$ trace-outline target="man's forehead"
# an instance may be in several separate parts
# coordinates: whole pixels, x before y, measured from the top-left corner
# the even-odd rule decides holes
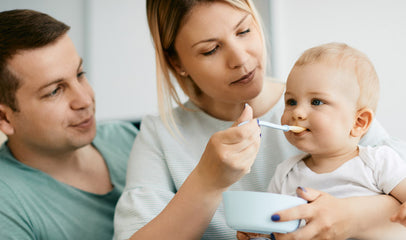
[[[30,79],[29,82],[35,85],[47,84],[48,82],[74,75],[80,67],[82,60],[78,54],[71,41],[68,37],[64,37],[55,43],[39,48],[26,50],[22,50],[11,59],[8,63],[9,70],[24,83],[26,80]]]

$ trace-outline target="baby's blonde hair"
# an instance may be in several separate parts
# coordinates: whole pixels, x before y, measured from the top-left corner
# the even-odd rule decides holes
[[[376,110],[379,98],[379,79],[372,63],[364,53],[343,43],[334,43],[323,44],[306,50],[295,63],[293,67],[316,63],[324,63],[331,64],[336,67],[347,71],[352,71],[356,76],[360,90],[360,94],[357,103],[358,109],[368,108],[375,112]]]

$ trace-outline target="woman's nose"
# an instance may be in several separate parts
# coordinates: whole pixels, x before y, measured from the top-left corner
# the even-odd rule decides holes
[[[229,46],[228,57],[228,63],[229,67],[233,69],[243,67],[246,63],[248,59],[249,54],[245,51],[244,47],[237,44],[233,44]]]

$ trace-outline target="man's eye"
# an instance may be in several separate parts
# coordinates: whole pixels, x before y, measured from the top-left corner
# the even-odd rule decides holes
[[[58,95],[62,89],[59,85],[57,88],[56,88],[45,96],[46,97],[52,97]]]
[[[312,105],[316,105],[316,106],[324,104],[323,101],[322,101],[318,99],[313,99],[311,102]]]
[[[293,99],[289,99],[286,101],[286,105],[290,106],[294,106],[297,105],[297,101]]]
[[[207,52],[201,53],[205,56],[209,56],[215,53],[217,50],[219,46],[218,45],[216,46],[211,50]]]

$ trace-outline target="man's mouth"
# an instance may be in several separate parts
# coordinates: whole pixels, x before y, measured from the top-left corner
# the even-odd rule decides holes
[[[78,123],[71,124],[72,127],[75,127],[84,128],[88,127],[93,124],[94,119],[93,115],[91,116],[86,118],[77,122]]]

